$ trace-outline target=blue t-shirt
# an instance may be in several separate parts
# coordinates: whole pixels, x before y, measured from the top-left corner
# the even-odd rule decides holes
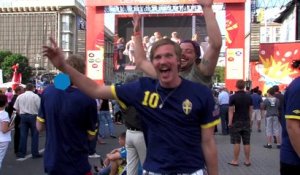
[[[119,86],[112,86],[112,91],[117,98],[122,107],[126,109],[127,106],[134,106],[141,115],[147,148],[147,155],[143,167],[145,170],[158,173],[192,173],[200,169],[204,168],[205,163],[201,146],[201,127],[206,128],[215,126],[220,121],[218,117],[213,117],[214,103],[214,99],[210,90],[206,86],[194,83],[190,81],[183,79],[181,84],[176,89],[167,89],[160,86],[157,80],[144,77],[137,81]],[[162,108],[159,107],[163,104]]]
[[[262,98],[259,94],[255,93],[251,94],[251,95],[253,107],[254,110],[260,109],[260,105],[262,102]]]
[[[286,120],[292,119],[299,120],[300,120],[300,77],[298,78],[297,78],[293,81],[292,82],[287,89],[284,95],[284,117],[282,117],[282,142],[280,152],[280,161],[286,164],[295,165],[300,166],[300,159],[296,152],[294,150],[289,139],[289,138],[286,127]],[[300,134],[299,137],[300,139]]]
[[[38,121],[44,122],[46,130],[46,139],[44,163],[45,172],[53,174],[85,174],[91,170],[91,167],[88,161],[88,134],[92,135],[97,133],[97,108],[96,101],[84,94],[76,88],[70,87],[63,91],[55,88],[54,86],[50,86],[45,89],[42,95]]]
[[[120,152],[120,154],[121,158],[126,160],[127,152],[125,147],[121,147]]]

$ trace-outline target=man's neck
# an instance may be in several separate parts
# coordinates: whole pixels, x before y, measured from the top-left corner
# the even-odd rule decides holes
[[[164,88],[176,88],[181,84],[182,80],[180,76],[179,76],[177,77],[176,78],[176,79],[170,83],[161,83],[161,81],[159,81],[160,86]]]
[[[184,67],[185,68],[180,67],[180,72],[184,72],[189,71],[192,69],[193,65],[192,63],[191,65]]]

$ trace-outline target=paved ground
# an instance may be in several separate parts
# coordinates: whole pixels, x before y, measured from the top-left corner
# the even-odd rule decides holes
[[[274,148],[270,149],[263,148],[263,144],[265,144],[265,137],[263,132],[261,133],[254,131],[251,138],[251,158],[252,164],[250,167],[246,167],[243,163],[244,157],[242,149],[241,151],[240,160],[240,164],[238,167],[234,167],[227,164],[233,157],[233,149],[230,143],[229,136],[216,135],[216,139],[218,147],[219,157],[219,167],[220,175],[279,175],[279,150]],[[44,175],[43,168],[43,159],[33,159],[29,157],[27,160],[20,162],[16,161],[15,158],[12,147],[12,144],[10,144],[9,150],[3,162],[0,172],[1,175]],[[105,140],[108,144],[101,145],[97,145],[97,152],[102,155],[104,155],[112,149],[118,147],[117,139],[108,138]],[[119,134],[123,131],[126,131],[123,125],[116,126],[117,130],[117,134]],[[42,134],[40,138],[40,148],[42,151],[44,140],[44,134]],[[90,164],[99,164],[99,159],[90,159]],[[30,145],[30,140],[28,142]]]

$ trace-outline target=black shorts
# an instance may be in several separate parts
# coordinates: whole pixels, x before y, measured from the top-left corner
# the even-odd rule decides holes
[[[240,144],[242,139],[243,142],[243,145],[249,145],[250,143],[250,134],[251,136],[250,125],[247,123],[241,122],[238,122],[234,123],[232,128],[230,128],[231,145],[232,144]]]

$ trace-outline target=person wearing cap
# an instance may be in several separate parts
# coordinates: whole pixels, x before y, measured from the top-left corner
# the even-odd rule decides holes
[[[196,0],[202,7],[203,12],[206,24],[206,28],[209,39],[207,48],[200,63],[196,65],[196,61],[200,56],[200,49],[199,44],[191,40],[185,40],[179,44],[182,50],[182,54],[180,68],[180,75],[185,78],[189,80],[203,84],[209,87],[213,86],[212,85],[212,78],[218,59],[222,43],[221,33],[216,20],[215,15],[212,9],[213,0]],[[133,19],[134,29],[135,55],[136,68],[142,71],[148,75],[155,78],[158,77],[153,66],[150,61],[147,61],[146,55],[143,48],[142,41],[140,22],[140,17],[138,14],[134,14]]]

